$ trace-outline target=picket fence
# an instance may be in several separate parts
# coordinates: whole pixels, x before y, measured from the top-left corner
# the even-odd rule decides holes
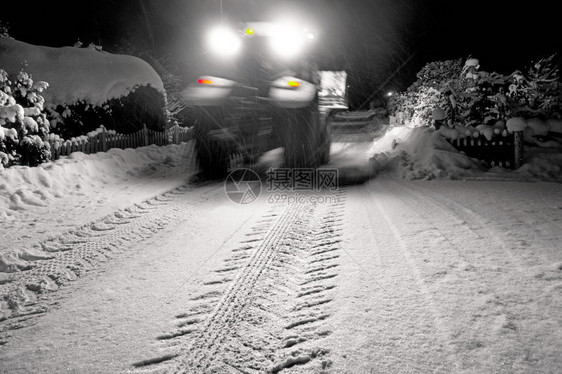
[[[467,156],[479,159],[488,167],[492,167],[497,166],[508,169],[518,169],[523,162],[523,146],[522,131],[503,134],[496,134],[489,140],[482,135],[475,138],[471,137],[467,137],[460,139],[453,140],[447,139],[457,150],[465,153]]]
[[[95,136],[80,140],[66,142],[57,146],[54,141],[49,140],[51,147],[51,159],[55,160],[63,156],[67,156],[74,152],[82,152],[86,154],[92,154],[100,152],[105,152],[112,148],[118,148],[122,149],[129,148],[135,148],[155,144],[153,145],[163,146],[171,144],[179,144],[193,139],[193,133],[191,129],[182,128],[175,126],[165,131],[161,132],[150,130],[144,125],[143,129],[131,134],[116,134],[108,131],[102,126],[102,130]]]

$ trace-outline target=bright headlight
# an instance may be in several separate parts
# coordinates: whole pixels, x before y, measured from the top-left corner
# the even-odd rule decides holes
[[[297,26],[289,24],[277,24],[273,29],[270,36],[271,46],[274,51],[281,57],[290,58],[295,56],[302,52],[304,46],[307,39],[312,40],[313,36],[310,32],[306,32],[305,29],[300,28]]]
[[[228,29],[223,27],[219,27],[211,31],[208,38],[209,46],[213,52],[222,55],[233,55],[238,52],[241,46],[241,41],[239,36],[234,32]]]

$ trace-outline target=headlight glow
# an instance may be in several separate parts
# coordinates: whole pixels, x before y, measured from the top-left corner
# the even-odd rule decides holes
[[[239,51],[241,46],[241,41],[239,36],[234,32],[224,27],[220,27],[215,29],[210,32],[208,41],[211,49],[214,53],[221,55],[228,56],[233,55]]]
[[[305,39],[307,34],[303,29],[291,24],[287,24],[279,23],[273,29],[270,38],[271,46],[274,52],[276,52],[280,57],[289,58],[296,56],[301,52],[305,44]]]

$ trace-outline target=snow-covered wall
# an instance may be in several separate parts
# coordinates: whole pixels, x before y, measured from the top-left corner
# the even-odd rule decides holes
[[[5,37],[0,37],[0,68],[14,75],[22,69],[31,74],[34,79],[49,82],[49,88],[42,93],[45,99],[45,106],[68,105],[83,101],[89,104],[98,106],[109,100],[125,96],[134,90],[135,86],[150,86],[163,93],[164,91],[162,80],[153,68],[146,62],[136,57],[126,55],[112,54],[91,48],[64,47],[56,48],[41,46],[37,46]]]

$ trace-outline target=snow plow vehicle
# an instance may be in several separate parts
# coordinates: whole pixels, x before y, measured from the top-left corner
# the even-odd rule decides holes
[[[230,28],[222,26],[210,32],[208,43],[211,50],[222,57],[213,59],[214,64],[207,67],[216,73],[201,76],[184,91],[185,103],[196,111],[194,128],[196,157],[201,171],[206,177],[217,178],[225,176],[231,168],[234,160],[245,166],[254,165],[263,153],[279,147],[283,148],[283,166],[290,168],[313,168],[329,162],[330,139],[326,118],[328,113],[319,107],[320,75],[312,59],[314,35],[307,27],[269,22],[245,22]]]

